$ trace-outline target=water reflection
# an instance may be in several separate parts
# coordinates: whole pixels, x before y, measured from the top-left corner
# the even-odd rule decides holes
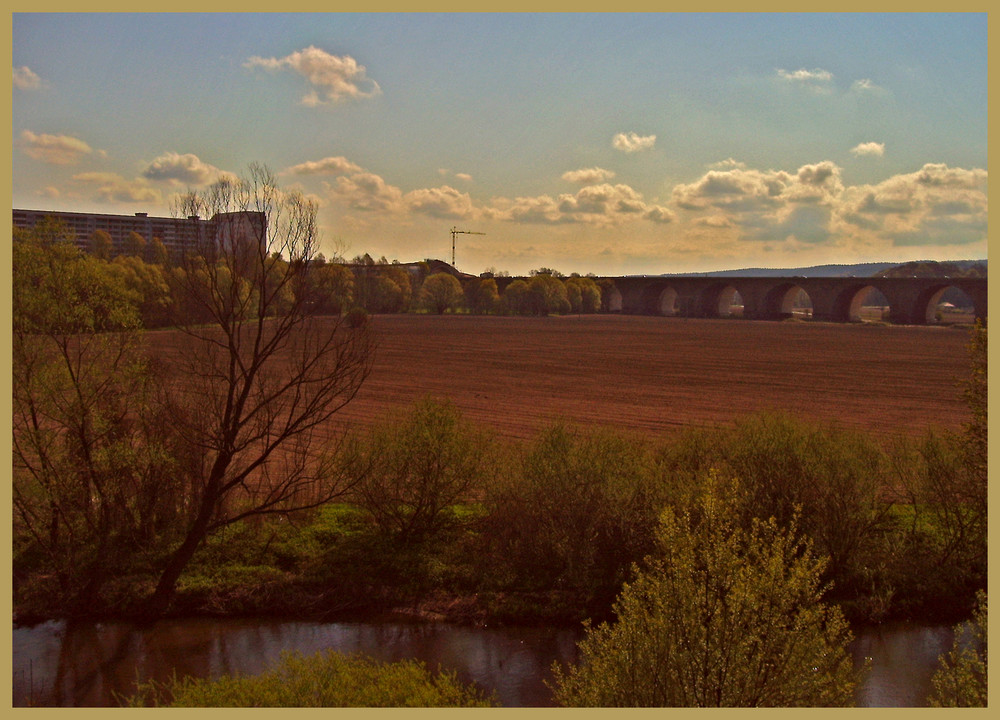
[[[936,668],[939,656],[950,651],[954,636],[953,630],[946,626],[909,626],[896,624],[871,628],[858,635],[852,646],[852,654],[856,665],[866,657],[872,658],[870,675],[858,692],[858,704],[867,707],[903,707],[924,706],[932,688],[931,677]]]
[[[573,630],[545,628],[478,628],[426,622],[336,623],[273,622],[248,619],[185,619],[161,621],[144,627],[125,623],[48,623],[13,630],[13,705],[100,706],[118,705],[118,698],[133,694],[138,680],[166,680],[172,676],[216,677],[223,674],[258,673],[277,663],[283,651],[293,650],[308,655],[329,649],[347,653],[363,653],[385,661],[418,658],[432,669],[456,670],[460,679],[495,693],[501,704],[510,707],[551,706],[551,695],[545,684],[553,662],[569,663],[577,660],[576,644],[582,634]],[[938,656],[950,648],[953,632],[944,626],[920,627],[895,625],[861,631],[851,648],[856,663],[872,657],[871,671],[858,692],[858,704],[870,707],[910,707],[924,705]]]
[[[578,633],[570,630],[539,628],[477,628],[436,623],[304,623],[245,620],[188,619],[162,621],[142,628],[126,623],[47,623],[29,628],[15,628],[13,635],[14,664],[13,705],[96,706],[117,705],[116,698],[134,693],[137,678],[163,680],[176,676],[216,677],[223,674],[256,674],[275,664],[283,651],[292,650],[308,655],[329,649],[347,653],[363,653],[385,661],[418,658],[430,667],[456,671],[460,679],[495,693],[503,706],[550,706],[550,694],[545,684],[553,661],[575,662]]]

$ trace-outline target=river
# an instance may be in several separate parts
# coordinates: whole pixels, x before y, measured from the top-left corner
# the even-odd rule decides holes
[[[309,654],[328,649],[365,654],[387,661],[416,658],[432,669],[439,667],[456,671],[459,678],[495,693],[501,705],[509,707],[536,707],[552,705],[546,682],[553,662],[575,662],[580,632],[569,629],[515,627],[476,627],[424,621],[390,621],[359,623],[324,623],[202,618],[159,621],[142,627],[128,622],[51,622],[13,629],[13,706],[114,706],[120,696],[132,694],[137,678],[164,680],[174,674],[213,678],[222,674],[261,672],[277,661],[285,650]],[[872,667],[857,692],[857,704],[867,707],[912,707],[924,705],[938,657],[950,649],[954,634],[949,626],[887,625],[858,631],[851,648],[856,663],[870,656]]]

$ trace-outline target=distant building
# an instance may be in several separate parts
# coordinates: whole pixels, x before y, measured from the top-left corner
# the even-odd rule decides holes
[[[98,230],[106,231],[112,240],[112,255],[124,253],[126,239],[132,231],[143,237],[148,245],[155,238],[159,239],[171,257],[177,258],[186,253],[197,252],[208,242],[213,241],[224,247],[235,239],[251,239],[266,243],[267,221],[263,212],[221,213],[208,220],[193,216],[185,218],[163,217],[151,217],[146,213],[137,212],[133,215],[125,215],[13,209],[13,226],[28,229],[47,217],[59,220],[75,235],[75,243],[81,250],[88,251],[91,235]]]

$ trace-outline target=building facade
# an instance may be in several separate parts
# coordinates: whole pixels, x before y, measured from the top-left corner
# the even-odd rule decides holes
[[[112,255],[122,254],[125,250],[127,237],[133,232],[141,236],[149,246],[156,237],[162,244],[171,258],[179,258],[185,254],[199,252],[208,242],[231,243],[234,234],[266,245],[267,225],[265,214],[258,212],[243,212],[219,214],[208,220],[193,216],[185,218],[163,217],[151,217],[146,213],[137,212],[133,215],[125,215],[13,209],[13,227],[30,229],[47,217],[60,221],[73,234],[76,246],[84,251],[88,251],[91,237],[98,230],[108,233],[112,243]]]

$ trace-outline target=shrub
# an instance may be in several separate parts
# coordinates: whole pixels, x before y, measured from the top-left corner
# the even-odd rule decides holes
[[[568,706],[738,707],[743,706],[845,706],[852,701],[855,681],[851,658],[846,649],[851,636],[841,612],[821,603],[820,575],[825,562],[814,557],[807,542],[798,536],[794,520],[786,531],[773,519],[743,528],[732,519],[732,505],[722,499],[731,489],[714,481],[696,510],[679,516],[669,509],[663,513],[657,553],[624,589],[613,607],[618,621],[589,629],[580,644],[581,662],[564,673],[556,666],[554,690],[558,703]]]
[[[484,555],[494,580],[529,592],[552,591],[569,593],[581,611],[605,612],[624,581],[629,565],[651,551],[660,505],[648,450],[639,440],[605,431],[585,432],[556,424],[541,433],[520,455],[514,455],[486,494],[487,518],[483,525],[483,539],[490,550]]]
[[[867,436],[851,431],[815,426],[782,413],[760,413],[739,422],[724,450],[724,468],[740,481],[743,518],[776,518],[779,524],[787,524],[793,515],[799,514],[801,530],[816,542],[817,551],[830,558],[829,576],[843,582],[853,582],[850,577],[861,570],[863,552],[887,527],[891,506],[884,492],[891,484],[888,460],[882,448]]]
[[[964,627],[955,627],[956,638],[952,649],[947,656],[939,658],[939,666],[932,679],[933,690],[928,703],[933,707],[986,707],[988,698],[987,677],[988,646],[987,617],[987,595],[981,591],[977,597],[977,607],[972,620],[968,625],[970,635],[968,644],[963,644]]]
[[[359,505],[365,509],[385,535],[402,542],[430,539],[455,522],[454,504],[470,499],[479,488],[488,465],[489,442],[486,436],[464,422],[459,411],[449,402],[428,397],[417,402],[412,408],[376,425],[362,442],[354,448],[347,461],[350,475],[360,479],[357,489]]]
[[[368,322],[369,316],[368,312],[363,308],[359,307],[355,307],[347,312],[345,319],[348,326],[353,329],[357,329],[363,327]]]
[[[140,686],[138,694],[126,702],[133,707],[169,705],[175,707],[489,707],[497,704],[473,687],[461,684],[453,673],[430,673],[422,663],[411,661],[382,663],[364,656],[345,656],[331,651],[310,657],[287,653],[276,668],[257,676],[224,676],[214,680],[186,678],[160,685],[155,683]]]

